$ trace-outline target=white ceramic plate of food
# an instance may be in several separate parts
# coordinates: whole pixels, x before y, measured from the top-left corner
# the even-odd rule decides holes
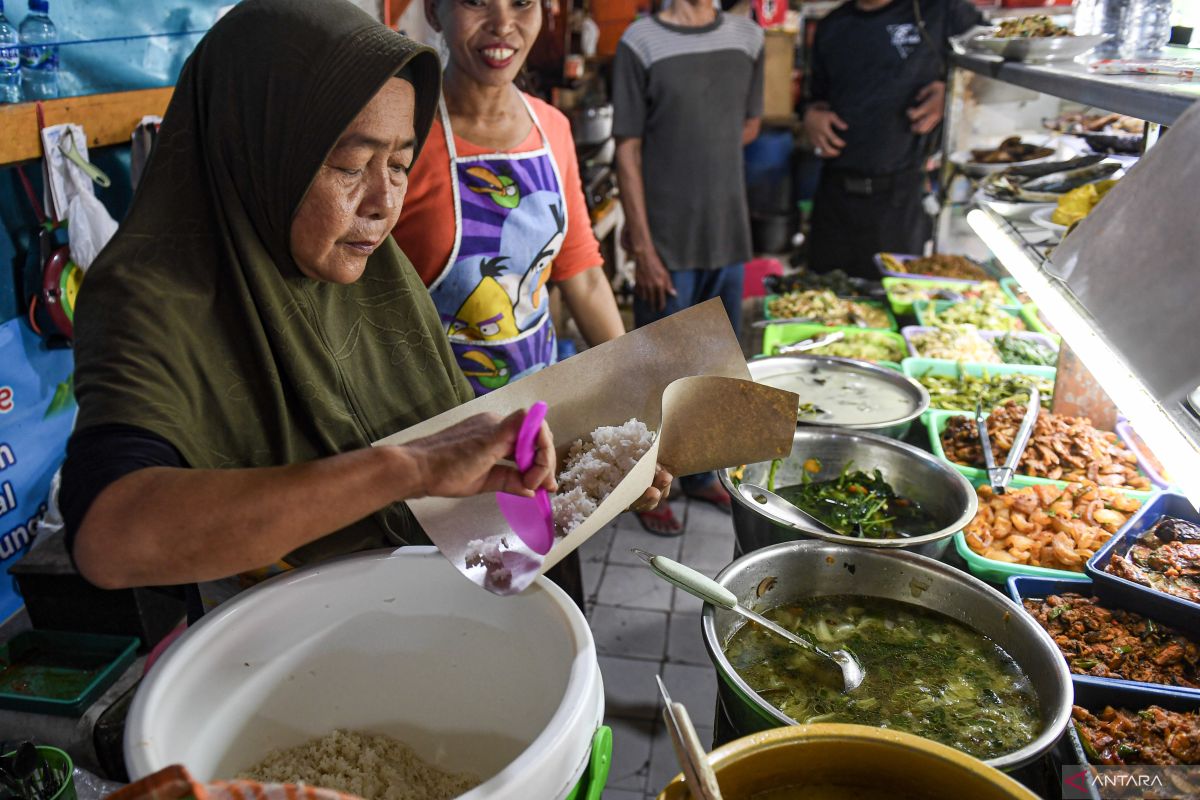
[[[1061,239],[1069,227],[1053,222],[1052,216],[1058,206],[1049,206],[1040,209],[1031,214],[1030,218],[1033,223],[1051,232],[1057,239]]]
[[[1030,220],[1033,213],[1043,209],[1054,209],[1058,205],[1054,203],[1037,203],[995,200],[987,197],[983,192],[977,192],[974,198],[977,205],[984,206],[1001,216],[1009,220],[1022,222]]]
[[[1071,60],[1087,53],[1112,37],[1108,34],[1094,35],[1039,37],[999,37],[986,35],[974,36],[966,40],[966,47],[970,50],[998,55],[1006,60],[1032,63]]]

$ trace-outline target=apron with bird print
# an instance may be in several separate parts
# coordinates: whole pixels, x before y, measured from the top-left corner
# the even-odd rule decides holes
[[[448,261],[429,288],[459,365],[478,396],[556,362],[556,341],[549,310],[547,283],[566,234],[567,211],[559,172],[544,131],[534,111],[522,95],[522,100],[540,136],[542,146],[534,151],[459,157],[444,100],[439,107],[448,150],[455,208],[455,242]]]

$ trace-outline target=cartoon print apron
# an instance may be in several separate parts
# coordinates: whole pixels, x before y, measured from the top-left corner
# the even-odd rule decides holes
[[[567,212],[559,172],[540,121],[523,96],[522,100],[540,137],[542,146],[535,151],[459,157],[444,100],[438,105],[448,148],[455,209],[455,243],[446,266],[429,288],[459,365],[479,396],[556,362],[556,340],[550,316],[547,284],[554,260],[562,248],[567,224]]]

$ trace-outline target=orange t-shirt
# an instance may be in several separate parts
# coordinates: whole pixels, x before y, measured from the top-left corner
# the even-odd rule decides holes
[[[420,155],[410,174],[403,210],[393,235],[428,287],[447,265],[455,240],[454,201],[448,150],[440,114],[435,119]],[[552,156],[557,164],[567,209],[567,226],[561,250],[551,269],[551,281],[563,281],[603,262],[592,230],[581,183],[580,173],[569,122],[559,110],[537,98],[525,95],[545,132]],[[455,146],[459,156],[487,155],[494,152],[455,136]],[[527,139],[508,153],[522,153],[538,149],[543,145],[537,126],[533,126]]]

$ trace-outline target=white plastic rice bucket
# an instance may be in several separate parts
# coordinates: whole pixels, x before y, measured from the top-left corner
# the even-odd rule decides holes
[[[592,637],[584,616],[565,593],[542,577],[521,596],[498,598],[464,579],[434,548],[406,548],[390,553],[367,553],[284,574],[225,603],[192,628],[167,650],[139,689],[127,719],[124,748],[128,772],[134,781],[169,765],[182,763],[199,780],[229,779],[273,750],[295,746],[340,728],[394,736],[409,745],[423,760],[448,770],[475,772],[485,783],[462,796],[462,800],[564,798],[573,790],[587,767],[593,737],[603,718],[603,686]]]

